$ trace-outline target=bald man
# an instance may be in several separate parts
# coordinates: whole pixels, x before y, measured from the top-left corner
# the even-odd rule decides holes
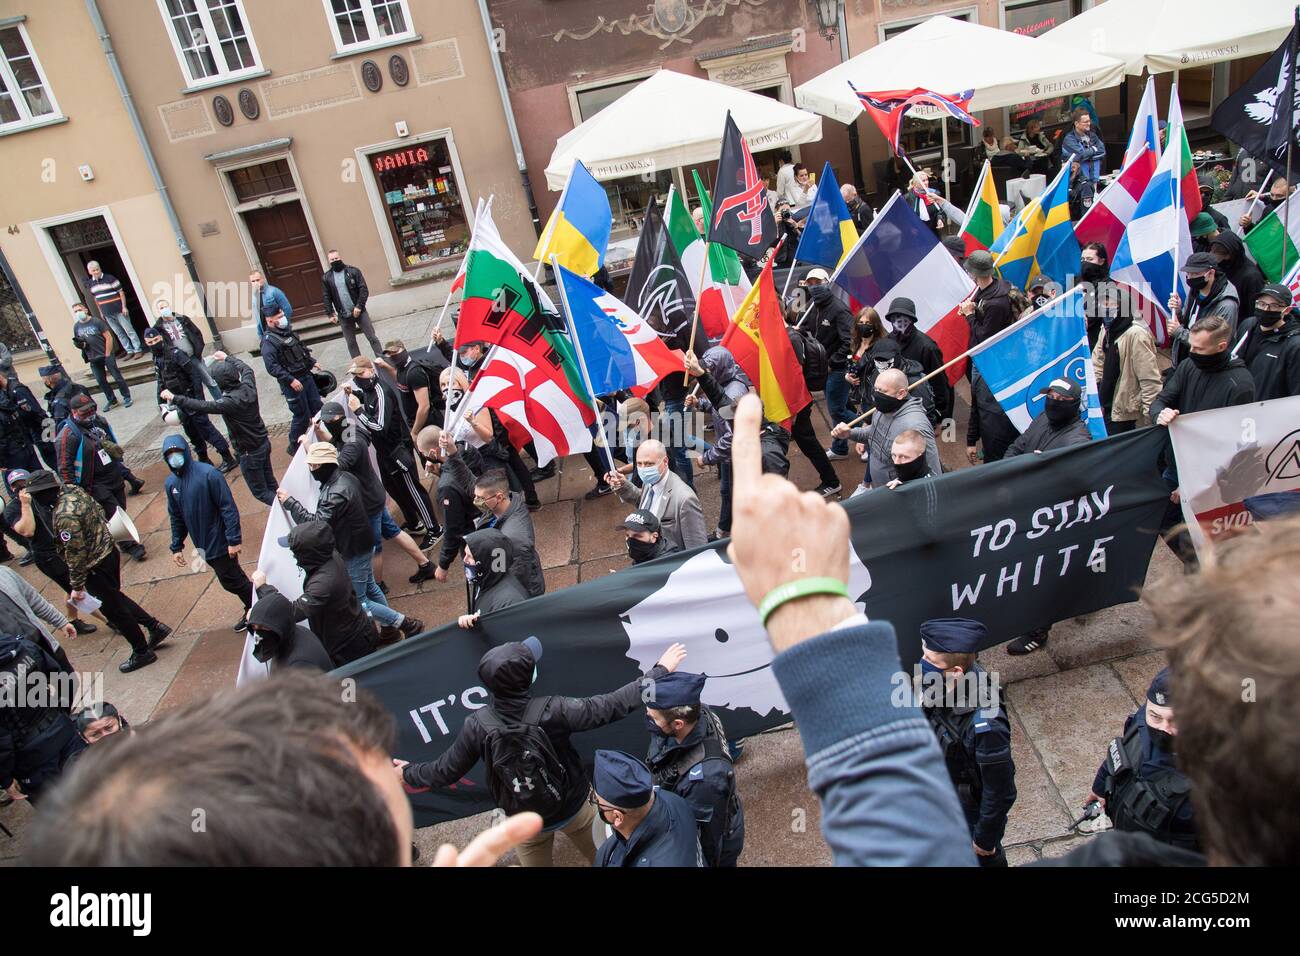
[[[921,399],[909,392],[907,375],[899,369],[887,369],[879,374],[874,384],[872,397],[876,412],[865,426],[850,429],[846,424],[837,424],[830,434],[837,438],[844,438],[867,446],[869,451],[867,472],[863,486],[885,487],[898,477],[892,454],[893,440],[907,430],[914,430],[923,436],[926,447],[925,455],[932,475],[939,476],[942,471],[933,430]]]
[[[681,551],[707,544],[708,539],[699,499],[690,486],[668,468],[667,450],[660,440],[648,439],[637,448],[635,456],[635,469],[630,479],[617,471],[607,473],[605,480],[626,503],[652,512],[660,521],[661,538],[668,541]]]

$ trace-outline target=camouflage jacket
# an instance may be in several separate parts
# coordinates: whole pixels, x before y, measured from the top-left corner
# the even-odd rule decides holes
[[[83,488],[73,485],[65,485],[53,510],[53,529],[58,550],[69,570],[69,579],[73,590],[84,590],[87,576],[91,569],[112,553],[114,545],[103,509]]]

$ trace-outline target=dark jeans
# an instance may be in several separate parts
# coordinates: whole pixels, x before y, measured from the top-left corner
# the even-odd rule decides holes
[[[524,495],[527,504],[539,504],[536,488],[530,476],[530,471],[517,450],[511,445],[507,445],[507,477],[512,491],[521,491]]]
[[[1183,511],[1180,504],[1174,503],[1172,499],[1168,501],[1159,531],[1166,544],[1182,562],[1187,573],[1199,568],[1199,563],[1191,537],[1185,529],[1173,531],[1184,523]],[[1164,471],[1162,476],[1171,493],[1178,487],[1178,476],[1173,467],[1169,466]]]
[[[231,453],[228,441],[214,426],[206,413],[185,412],[181,412],[183,429],[194,449],[196,458],[201,461],[208,461],[208,444],[212,445],[223,460],[228,459]],[[201,390],[196,393],[202,395]]]
[[[246,610],[252,605],[253,589],[252,583],[240,566],[237,556],[227,554],[217,558],[207,557],[206,561],[213,570],[220,585],[228,592],[238,597]]]
[[[729,461],[719,461],[718,466],[720,502],[720,513],[717,528],[719,535],[728,536],[731,528],[732,506],[732,492],[731,469]]]
[[[813,406],[810,402],[794,419],[792,430],[792,439],[817,470],[821,483],[835,486],[841,483],[835,470],[831,464],[816,434],[812,421]]]
[[[130,398],[130,392],[127,384],[113,356],[105,356],[105,358],[88,360],[93,374],[106,399],[110,402],[117,401],[116,396],[108,381],[106,371],[112,376],[124,398]]]
[[[258,450],[238,456],[240,470],[250,491],[257,500],[269,506],[275,501],[275,493],[278,488],[278,482],[273,472],[271,462],[271,445],[269,437]]]
[[[86,590],[102,602],[101,611],[113,627],[117,629],[128,642],[134,653],[145,653],[148,648],[141,624],[148,626],[157,622],[154,618],[121,591],[119,554],[115,549],[102,561],[91,569],[86,579]]]
[[[296,453],[299,439],[308,429],[311,417],[321,409],[322,401],[310,370],[306,370],[294,377],[303,385],[302,391],[297,391],[280,380],[279,385],[292,414],[289,441],[290,456]]]
[[[21,469],[31,472],[40,470],[41,466],[37,459],[36,451],[32,444],[27,444],[20,446],[16,446],[3,456],[3,462],[0,466],[5,470],[16,469]]]
[[[356,341],[357,331],[360,330],[371,346],[374,356],[379,357],[382,353],[382,348],[367,311],[363,309],[359,317],[355,318],[349,313],[339,316],[338,323],[342,331],[348,353],[351,357],[356,358],[361,354]]]
[[[690,486],[694,491],[693,478],[693,467],[684,442],[673,441],[668,448],[669,456],[669,468]],[[685,413],[684,402],[675,400],[664,400],[663,414],[667,416],[677,416],[680,422],[679,427],[666,429],[666,434],[684,433],[685,427],[683,417]]]
[[[842,367],[829,371],[824,390],[828,413],[832,425],[851,421],[848,411],[849,386],[845,378],[846,369]],[[846,439],[834,439],[831,444],[831,450],[838,454],[848,454],[848,443]]]

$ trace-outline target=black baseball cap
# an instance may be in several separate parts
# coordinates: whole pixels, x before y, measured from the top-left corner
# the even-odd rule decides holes
[[[1077,401],[1081,400],[1082,393],[1079,384],[1075,381],[1064,378],[1058,378],[1051,381],[1049,385],[1041,390],[1039,394],[1044,395],[1051,391],[1067,395],[1073,400]]]
[[[1181,268],[1181,272],[1202,273],[1209,270],[1217,270],[1221,268],[1219,261],[1214,255],[1208,252],[1198,252],[1190,255]]]
[[[647,509],[638,509],[627,516],[624,521],[616,526],[616,528],[637,532],[643,531],[656,532],[660,530],[660,519]]]
[[[1282,283],[1269,283],[1264,286],[1257,295],[1257,300],[1261,297],[1267,296],[1276,300],[1285,307],[1289,306],[1293,304],[1293,297],[1291,291],[1288,286]]]

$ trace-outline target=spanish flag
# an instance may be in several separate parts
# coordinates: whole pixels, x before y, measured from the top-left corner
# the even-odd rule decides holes
[[[772,275],[773,255],[764,267],[761,275],[741,304],[721,342],[731,353],[757,387],[764,409],[764,417],[789,429],[793,418],[812,401],[802,370],[791,343]]]
[[[607,194],[580,160],[576,160],[557,206],[550,217],[533,253],[535,260],[547,262],[553,255],[566,269],[589,278],[602,267],[612,228],[612,215]]]

